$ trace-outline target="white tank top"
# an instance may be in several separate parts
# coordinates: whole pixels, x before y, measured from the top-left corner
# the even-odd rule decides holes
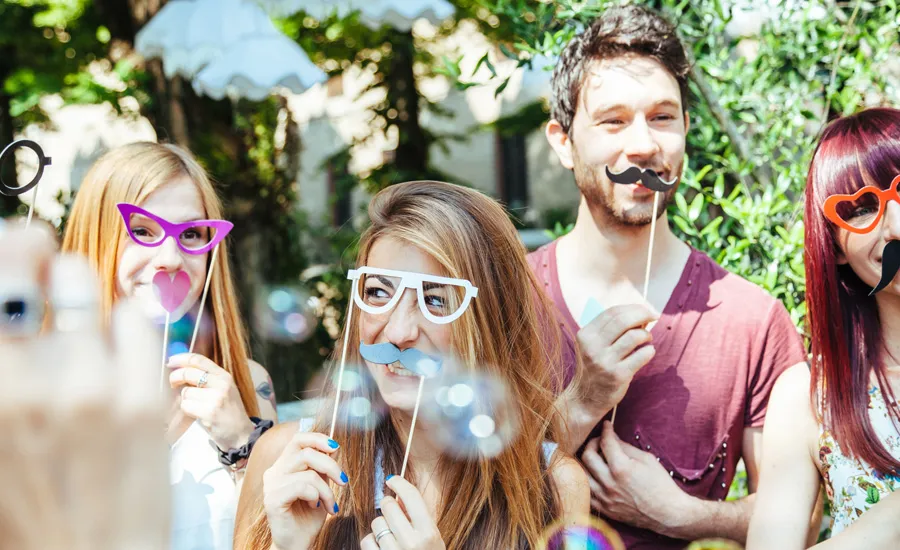
[[[196,420],[170,448],[170,479],[173,503],[171,550],[232,550],[237,498],[236,486],[229,469],[218,461],[218,450],[203,427]]]

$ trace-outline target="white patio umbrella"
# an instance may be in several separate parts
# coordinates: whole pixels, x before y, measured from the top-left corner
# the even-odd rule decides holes
[[[161,57],[166,77],[171,78],[177,74],[189,79],[194,77],[203,66],[219,58],[227,47],[249,35],[265,34],[272,26],[269,16],[256,4],[243,0],[172,0],[136,36],[136,50],[147,58]]]
[[[162,59],[164,72],[168,78],[179,75],[192,80],[196,92],[218,99],[246,97],[253,100],[262,100],[276,87],[282,86],[299,93],[318,81],[324,80],[326,75],[313,64],[299,46],[276,29],[268,15],[256,3],[246,0],[172,0],[137,34],[136,49],[146,57],[158,57]]]
[[[191,15],[196,8],[197,1],[191,0],[171,0],[159,10],[157,14],[137,33],[135,41],[135,50],[146,58],[162,57],[167,50],[174,44],[183,42],[184,37],[187,33],[187,26]]]
[[[304,51],[296,43],[272,28],[273,32],[245,38],[229,47],[219,58],[206,66],[196,77],[192,83],[197,94],[204,94],[218,100],[227,97],[234,99],[243,97],[255,101],[260,101],[269,95],[275,87],[284,87],[295,93],[300,93],[317,83],[326,80],[326,74],[312,63]]]

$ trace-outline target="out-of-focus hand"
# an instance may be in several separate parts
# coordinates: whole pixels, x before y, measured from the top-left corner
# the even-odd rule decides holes
[[[169,529],[168,457],[162,429],[165,420],[163,397],[158,390],[159,348],[156,331],[133,304],[123,304],[114,311],[109,331],[102,327],[97,281],[84,259],[57,256],[53,233],[36,223],[27,232],[0,221],[0,429],[5,441],[0,457],[0,550],[111,549],[160,550],[168,547]]]

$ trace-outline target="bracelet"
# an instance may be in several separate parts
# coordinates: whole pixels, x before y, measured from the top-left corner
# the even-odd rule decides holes
[[[250,435],[246,444],[236,449],[234,448],[224,451],[219,448],[219,460],[223,465],[232,466],[236,464],[240,461],[249,457],[253,447],[258,439],[269,429],[275,424],[270,420],[265,420],[255,417],[250,417],[250,420],[254,423],[256,427]]]

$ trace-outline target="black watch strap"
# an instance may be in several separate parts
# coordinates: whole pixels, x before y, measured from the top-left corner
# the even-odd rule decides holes
[[[249,437],[246,444],[238,448],[233,448],[226,451],[219,450],[219,462],[227,466],[232,466],[241,460],[249,457],[253,447],[258,439],[269,429],[275,424],[270,420],[265,420],[255,417],[250,417],[250,420],[255,424],[255,428]]]

